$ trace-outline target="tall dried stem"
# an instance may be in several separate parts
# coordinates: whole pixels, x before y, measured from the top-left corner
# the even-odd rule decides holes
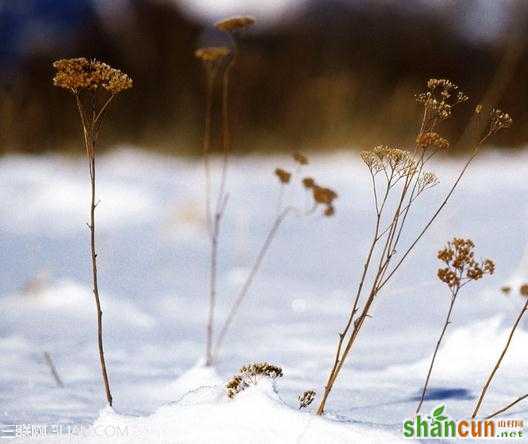
[[[98,280],[97,258],[96,243],[96,221],[95,214],[98,203],[96,200],[96,158],[95,151],[97,135],[97,130],[102,113],[96,113],[96,97],[93,93],[91,99],[92,106],[91,115],[89,118],[84,109],[80,96],[76,94],[76,101],[82,124],[86,151],[88,157],[90,180],[90,222],[87,224],[90,231],[90,239],[93,293],[96,306],[97,320],[97,338],[99,357],[104,387],[107,400],[109,405],[112,406],[113,398],[110,389],[110,385],[104,352],[103,337],[102,311],[100,299]],[[105,102],[103,112],[111,98]]]
[[[222,86],[222,144],[223,152],[219,190],[215,206],[211,229],[210,275],[209,284],[209,311],[207,325],[206,352],[206,366],[212,365],[213,361],[213,342],[217,287],[218,252],[218,248],[221,225],[227,202],[228,196],[226,192],[226,184],[229,159],[231,148],[231,143],[229,123],[229,82],[231,70],[235,63],[238,52],[236,40],[232,37],[234,51],[223,73]]]
[[[479,411],[483,401],[488,389],[503,360],[506,355],[509,348],[514,335],[523,317],[528,310],[528,297],[526,302],[521,310],[514,323],[504,347],[492,371],[486,381],[483,387],[480,395],[473,412],[472,419],[476,417]],[[513,403],[519,402],[521,399]],[[508,409],[511,405],[507,407]]]
[[[97,339],[100,363],[105,392],[108,403],[111,407],[113,400],[111,393],[103,346],[102,312],[98,281],[96,242],[96,226],[95,213],[98,202],[96,202],[96,143],[104,116],[110,104],[116,95],[132,87],[132,79],[126,74],[100,61],[82,58],[56,60],[53,64],[56,71],[53,81],[54,85],[64,89],[73,94],[81,122],[84,146],[89,164],[90,184],[90,221],[87,225],[90,231],[90,239],[93,291],[97,314]],[[99,94],[105,94],[106,98],[100,107],[98,103]],[[83,104],[81,93],[85,99]]]

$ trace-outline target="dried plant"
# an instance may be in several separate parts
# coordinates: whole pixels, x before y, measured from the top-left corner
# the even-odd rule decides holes
[[[294,174],[282,168],[276,168],[274,172],[278,179],[280,186],[278,203],[276,215],[257,255],[255,261],[236,298],[219,332],[214,349],[213,357],[219,356],[218,355],[227,333],[244,299],[245,299],[264,258],[277,234],[279,229],[288,216],[292,214],[298,216],[308,216],[312,214],[321,206],[323,206],[323,216],[328,217],[335,215],[334,202],[337,197],[337,193],[331,189],[317,185],[314,179],[310,178],[303,178],[300,185],[311,192],[313,203],[309,208],[302,208],[298,206],[290,205],[284,205],[283,200],[285,187],[294,185]],[[308,163],[307,157],[299,153],[295,153],[293,157],[297,164],[296,173],[300,172],[301,168]],[[307,180],[311,186],[306,186]]]
[[[277,214],[256,257],[255,261],[214,341],[215,333],[215,311],[217,295],[217,273],[219,234],[228,199],[226,188],[227,173],[231,149],[231,137],[229,125],[229,90],[230,72],[235,63],[239,52],[237,34],[255,24],[255,19],[247,16],[229,18],[218,22],[214,25],[229,36],[233,49],[222,47],[211,47],[198,49],[195,53],[196,57],[202,61],[206,70],[207,82],[206,113],[204,131],[203,152],[206,181],[205,191],[207,227],[211,243],[209,283],[209,300],[208,319],[206,329],[206,365],[211,365],[218,353],[228,331],[259,269],[266,254],[282,223],[291,212],[300,215],[310,214],[325,198],[325,216],[332,216],[335,211],[331,203],[338,197],[336,193],[329,189],[314,185],[313,189],[315,202],[314,208],[310,210],[302,210],[294,206],[282,206],[282,197],[285,186],[291,183],[293,174],[279,167],[274,171],[281,185]],[[211,203],[211,180],[210,163],[212,104],[212,97],[216,78],[222,70],[222,142],[223,154],[218,193],[213,209]],[[308,164],[307,156],[297,152],[293,157],[299,167]]]
[[[226,188],[227,173],[231,148],[231,139],[229,121],[229,84],[231,71],[238,57],[238,46],[237,37],[238,33],[254,24],[255,20],[250,17],[235,17],[216,22],[216,27],[228,35],[232,45],[232,49],[221,47],[200,48],[195,53],[196,57],[202,60],[206,68],[207,78],[207,99],[203,149],[206,178],[206,213],[207,223],[211,245],[209,283],[209,302],[208,319],[206,329],[206,365],[211,365],[213,360],[213,342],[215,309],[216,303],[217,281],[218,244],[221,225],[227,203],[228,195]],[[211,132],[212,96],[215,80],[221,69],[223,69],[222,88],[222,143],[223,157],[220,175],[220,182],[217,196],[213,209],[210,201],[211,185],[209,161]]]
[[[522,396],[521,396],[515,400],[504,407],[487,416],[485,419],[490,419],[497,416],[502,413],[503,413],[516,405],[526,399],[528,399],[528,393]]]
[[[98,204],[96,200],[96,144],[104,115],[113,99],[120,93],[132,87],[132,81],[130,77],[121,71],[101,62],[84,58],[61,59],[53,63],[56,73],[53,79],[54,86],[66,89],[73,94],[82,125],[84,143],[89,165],[91,188],[90,222],[88,225],[90,232],[93,290],[97,313],[98,348],[103,379],[107,401],[111,407],[112,399],[104,354],[102,327],[102,314],[98,284],[97,257],[95,238],[96,227],[95,222],[95,211]]]
[[[283,376],[282,369],[278,366],[265,362],[260,363],[253,363],[245,366],[240,369],[238,374],[232,377],[232,378],[226,385],[228,397],[232,399],[239,393],[252,385],[257,385],[262,378],[268,378],[274,380],[279,377]]]
[[[486,259],[480,262],[475,259],[474,254],[474,243],[469,239],[455,238],[448,242],[446,247],[439,251],[437,257],[446,265],[438,270],[438,278],[448,286],[450,293],[450,303],[447,315],[439,338],[436,344],[423,389],[416,413],[419,413],[425,398],[429,382],[438,352],[448,327],[451,323],[454,305],[461,289],[470,282],[478,280],[487,275],[494,274],[495,266],[492,260]]]
[[[481,121],[484,114],[481,107],[474,117],[478,132],[472,152],[446,195],[434,213],[426,220],[422,229],[418,233],[402,235],[408,231],[406,224],[413,208],[425,192],[436,185],[438,181],[435,174],[427,170],[428,163],[435,155],[449,148],[449,142],[438,134],[439,123],[451,117],[456,107],[468,99],[451,81],[440,79],[431,79],[427,84],[426,92],[417,95],[417,102],[424,106],[415,145],[410,151],[388,146],[382,146],[360,154],[370,174],[376,217],[373,230],[373,236],[367,251],[359,283],[344,327],[339,333],[336,353],[317,412],[319,415],[323,414],[327,399],[340,372],[366,320],[370,315],[372,306],[380,292],[392,278],[447,204],[462,178],[477,155],[482,144],[498,131],[511,125],[511,120],[506,114],[494,110],[482,125]],[[413,240],[406,246],[401,245],[403,239],[410,236]]]
[[[523,317],[528,311],[528,282],[519,288],[519,294],[526,299],[526,300],[520,312],[515,320],[505,345],[494,367],[486,381],[483,387],[480,395],[472,415],[472,419],[476,417],[479,411],[485,396],[493,379],[495,376],[503,360],[507,353],[514,335]],[[528,397],[528,394],[522,396],[510,404],[489,416],[488,418],[494,417],[510,408]]]
[[[307,407],[312,403],[315,398],[316,394],[316,392],[312,390],[308,390],[303,393],[303,394],[298,396],[299,405],[299,409],[302,409]]]

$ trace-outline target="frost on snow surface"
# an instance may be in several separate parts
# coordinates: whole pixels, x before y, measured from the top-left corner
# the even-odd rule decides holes
[[[209,251],[204,216],[202,163],[123,149],[99,157],[97,233],[105,347],[115,410],[105,408],[96,344],[96,315],[91,292],[87,220],[89,182],[86,162],[54,156],[42,157],[8,156],[0,159],[0,197],[6,210],[0,213],[2,264],[0,271],[0,421],[3,430],[18,424],[77,427],[85,436],[69,436],[70,442],[101,442],[100,431],[115,432],[109,442],[222,443],[283,443],[399,442],[403,420],[413,415],[433,348],[450,301],[445,288],[436,278],[436,252],[453,235],[473,238],[483,256],[494,259],[498,270],[492,278],[467,287],[461,296],[431,379],[431,395],[424,405],[425,413],[442,403],[452,419],[469,415],[478,393],[496,358],[523,301],[514,293],[504,296],[498,289],[505,284],[517,285],[528,280],[528,161],[526,154],[487,154],[478,158],[445,210],[388,287],[384,289],[328,401],[325,419],[313,415],[334,355],[338,330],[343,327],[368,245],[374,214],[368,174],[354,154],[315,156],[305,172],[339,191],[335,217],[289,218],[282,227],[227,338],[215,370],[195,364],[204,356]],[[289,158],[251,158],[233,160],[229,180],[230,197],[222,232],[218,284],[218,323],[223,320],[252,264],[275,214],[278,188],[273,172],[276,166],[288,167]],[[528,391],[527,323],[525,319],[484,402],[482,413],[489,413]],[[242,365],[264,360],[282,366],[285,376],[276,381],[276,392],[266,380],[228,400],[224,384]],[[429,192],[415,217],[421,221],[434,211],[461,166],[456,160],[433,165],[442,183]],[[319,395],[307,409],[298,410],[297,395],[312,389]],[[57,387],[43,353],[49,353],[65,387]],[[520,402],[511,415],[526,418],[528,406]],[[283,196],[303,201],[302,190],[292,190]],[[409,229],[418,231],[424,224],[409,221]],[[47,437],[48,442],[59,442],[66,437]]]

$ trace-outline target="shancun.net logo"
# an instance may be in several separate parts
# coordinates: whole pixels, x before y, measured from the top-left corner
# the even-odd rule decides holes
[[[418,438],[441,439],[503,439],[507,438],[514,439],[520,439],[524,438],[524,421],[521,419],[470,419],[452,420],[445,412],[445,405],[440,405],[434,409],[430,415],[424,416],[418,415],[412,419],[404,420],[403,427],[403,437],[413,439]]]

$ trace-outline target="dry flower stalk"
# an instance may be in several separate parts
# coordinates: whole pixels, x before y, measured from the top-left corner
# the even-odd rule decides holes
[[[480,395],[473,412],[472,418],[476,417],[482,405],[485,396],[503,360],[507,353],[515,333],[522,319],[528,310],[528,282],[519,288],[519,294],[527,299],[516,319],[515,320],[505,345],[494,367],[486,381],[483,387]],[[487,418],[493,417],[507,410],[519,402],[528,397],[528,395],[524,395],[505,407],[488,416]]]
[[[469,239],[456,238],[448,242],[445,248],[438,252],[437,258],[443,262],[445,267],[440,267],[437,274],[439,279],[447,285],[450,291],[451,299],[448,312],[439,338],[436,345],[416,412],[419,413],[425,398],[429,382],[438,352],[448,327],[451,323],[452,312],[460,290],[470,282],[478,280],[487,275],[493,274],[495,270],[495,264],[490,260],[476,261],[474,257],[474,243]]]
[[[253,25],[256,21],[251,17],[241,16],[226,19],[216,23],[216,27],[228,35],[232,44],[232,49],[221,47],[199,48],[194,55],[203,62],[206,69],[207,79],[207,89],[206,114],[204,132],[203,152],[206,181],[206,216],[208,229],[211,241],[208,320],[206,328],[206,365],[212,365],[239,308],[245,298],[264,259],[282,223],[290,213],[296,213],[300,215],[307,215],[314,210],[304,211],[292,206],[282,207],[282,196],[285,186],[291,183],[293,174],[281,168],[275,169],[275,174],[278,178],[281,185],[279,204],[277,214],[256,257],[255,261],[234,302],[214,341],[215,312],[217,293],[217,270],[219,233],[227,202],[226,182],[231,148],[231,136],[229,126],[229,108],[228,104],[230,72],[236,61],[239,53],[237,38],[238,33]],[[209,162],[211,138],[212,94],[216,77],[222,70],[222,141],[223,155],[218,193],[213,210],[210,200],[211,188],[210,167]],[[308,158],[301,153],[295,153],[293,157],[295,162],[300,166],[308,164]],[[335,210],[331,205],[327,205],[324,215],[331,216]],[[334,193],[327,200],[333,201],[337,196],[332,190],[325,189],[324,193]]]
[[[111,394],[103,346],[102,321],[102,314],[98,284],[97,257],[95,241],[95,211],[98,204],[96,200],[96,144],[104,115],[109,105],[116,95],[132,87],[132,81],[130,77],[121,71],[101,62],[84,58],[61,59],[53,63],[56,73],[53,79],[54,86],[66,89],[74,95],[82,126],[85,148],[89,164],[91,189],[90,224],[89,222],[92,268],[93,290],[97,312],[98,349],[105,392],[108,403],[112,406],[113,399]]]
[[[235,31],[240,31],[252,25],[255,20],[245,17],[236,17],[220,21],[216,24],[217,28],[227,33],[230,38],[233,48],[218,47],[200,48],[195,52],[195,56],[203,61],[207,75],[207,93],[206,114],[204,134],[204,162],[206,177],[206,216],[208,229],[211,242],[211,253],[209,285],[209,301],[208,320],[206,328],[206,365],[211,365],[213,361],[213,343],[217,286],[217,271],[219,235],[228,197],[226,190],[227,173],[231,146],[231,138],[229,124],[229,87],[230,73],[238,57],[238,45],[235,35]],[[223,66],[222,89],[222,139],[223,157],[220,175],[220,182],[217,197],[213,209],[210,201],[211,185],[209,159],[212,106],[212,94],[216,77]]]
[[[427,162],[438,153],[449,148],[449,142],[440,136],[437,129],[440,123],[451,117],[456,107],[467,100],[467,96],[458,89],[452,82],[442,79],[431,79],[427,84],[426,91],[416,97],[418,102],[424,106],[415,146],[411,151],[388,146],[381,146],[369,151],[362,152],[361,157],[370,174],[376,218],[371,242],[367,252],[358,286],[344,328],[339,332],[335,357],[327,379],[317,413],[322,416],[329,395],[338,376],[353,347],[379,293],[392,278],[447,204],[470,165],[479,153],[479,149],[493,134],[512,123],[505,117],[497,118],[498,113],[492,113],[485,129],[481,130],[472,152],[446,195],[436,210],[426,221],[422,229],[412,237],[413,241],[407,246],[400,245],[410,212],[424,192],[438,184],[435,174],[427,170]],[[390,208],[389,202],[396,202],[395,208]],[[305,186],[310,187],[312,182],[306,181]],[[483,114],[480,109],[477,118]],[[491,123],[500,120],[499,124]]]
[[[216,79],[226,57],[231,54],[231,49],[224,47],[208,47],[195,50],[195,56],[202,61],[206,72],[206,106],[203,145],[203,156],[205,176],[205,198],[207,231],[211,241],[211,259],[209,279],[209,299],[208,322],[206,328],[206,363],[210,366],[212,359],[212,344],[216,298],[216,284],[218,239],[221,221],[227,200],[224,196],[224,188],[227,164],[228,148],[225,144],[226,140],[224,136],[224,160],[222,174],[222,183],[214,211],[214,220],[212,215],[213,211],[211,203],[211,182],[210,159],[213,92]],[[227,93],[223,95],[223,101],[226,102],[228,98]],[[227,102],[223,104],[223,108],[227,109]],[[224,125],[228,123],[225,119]],[[227,131],[225,126],[223,132]]]
[[[256,257],[255,261],[230,310],[220,330],[215,344],[213,356],[218,356],[228,331],[257,274],[268,251],[282,224],[290,214],[295,214],[298,216],[309,216],[321,205],[325,205],[324,216],[329,217],[334,215],[335,211],[333,203],[337,196],[335,192],[328,188],[318,186],[313,179],[310,178],[313,201],[312,207],[304,209],[291,205],[282,205],[284,187],[292,185],[294,174],[282,168],[277,168],[274,172],[278,179],[281,187],[279,193],[279,203],[276,216],[272,224]],[[298,162],[299,153],[295,153],[293,157],[296,162],[301,166],[307,164],[308,160],[306,156],[302,155],[305,163]],[[324,199],[318,198],[313,190],[315,188],[320,189],[321,193],[325,195]],[[303,185],[307,178],[302,181]]]

